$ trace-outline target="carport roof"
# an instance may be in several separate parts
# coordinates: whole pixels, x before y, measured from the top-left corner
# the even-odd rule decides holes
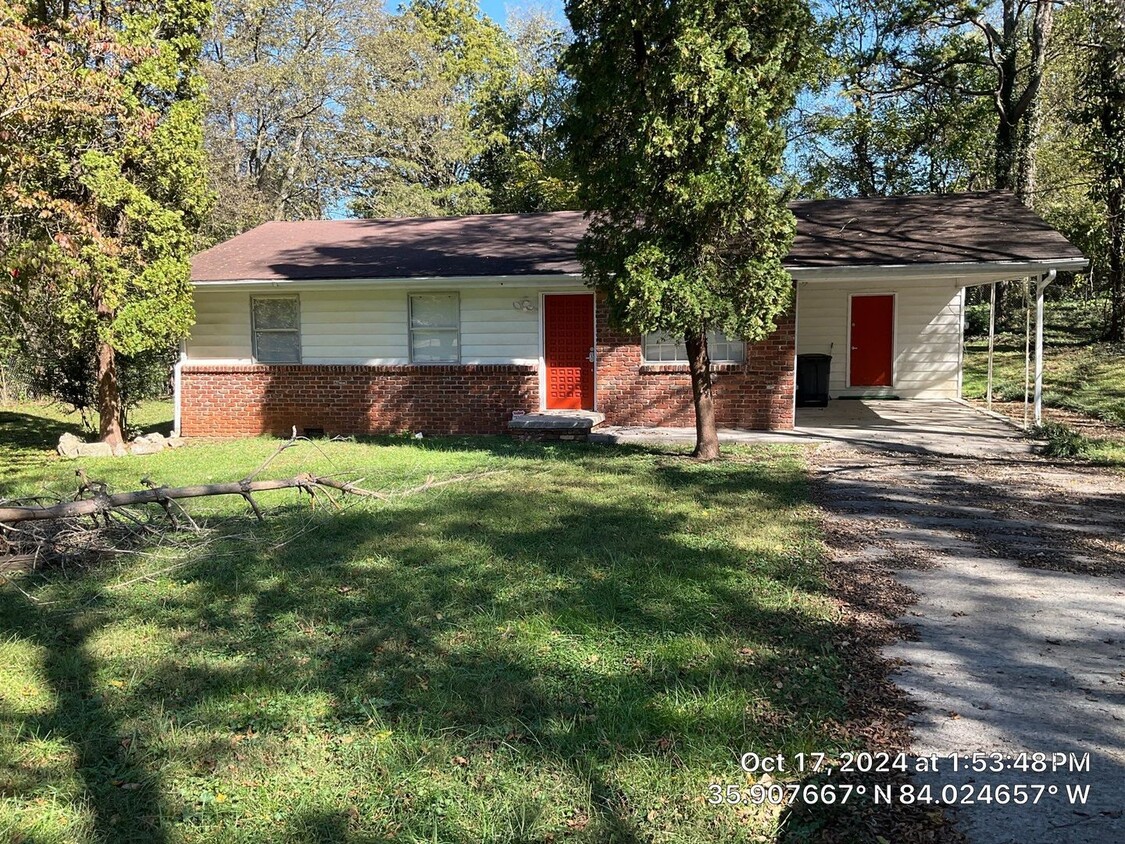
[[[554,212],[534,214],[405,219],[269,222],[197,255],[191,264],[194,282],[356,279],[454,278],[581,274],[576,249],[587,225],[582,212]],[[1082,261],[1082,253],[1008,191],[952,194],[800,201],[790,205],[797,219],[797,236],[785,265],[795,271],[951,264],[988,264],[1011,265]]]
[[[955,194],[836,199],[795,202],[791,207],[799,223],[797,236],[786,263],[795,268],[816,268],[961,263],[1020,263],[1084,259],[1079,249],[1006,190]]]

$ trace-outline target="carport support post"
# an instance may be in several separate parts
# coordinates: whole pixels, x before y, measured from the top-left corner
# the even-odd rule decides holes
[[[995,315],[996,305],[997,285],[995,282],[991,285],[990,304],[990,313],[988,359],[988,365],[986,399],[988,409],[992,410],[993,392],[994,358],[995,338]]]
[[[1056,278],[1057,272],[1052,269],[1043,277],[1039,281],[1036,287],[1036,325],[1035,360],[1034,420],[1037,426],[1042,424],[1043,371],[1044,367],[1044,326],[1045,304],[1045,290]]]

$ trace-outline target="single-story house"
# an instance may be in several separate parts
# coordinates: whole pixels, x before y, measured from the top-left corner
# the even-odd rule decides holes
[[[197,320],[176,367],[177,428],[184,436],[229,436],[302,430],[334,434],[375,432],[500,433],[515,416],[549,410],[594,411],[616,425],[683,426],[694,424],[691,392],[683,345],[675,338],[630,335],[617,330],[583,280],[575,249],[586,227],[583,213],[560,212],[428,219],[269,222],[195,256],[191,273]],[[807,352],[832,355],[829,388],[832,397],[957,398],[960,394],[966,288],[1030,276],[1039,294],[1055,273],[1082,270],[1087,262],[1078,249],[1007,192],[794,202],[798,231],[786,265],[797,287],[792,306],[769,338],[755,344],[716,334],[710,338],[718,424],[730,428],[783,429],[794,426],[796,357]]]

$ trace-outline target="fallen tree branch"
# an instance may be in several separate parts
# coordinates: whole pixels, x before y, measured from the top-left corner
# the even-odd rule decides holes
[[[107,553],[138,553],[127,549],[140,543],[161,542],[167,528],[129,508],[155,504],[162,508],[163,524],[175,532],[180,531],[180,517],[197,533],[201,530],[179,501],[210,496],[242,496],[260,523],[266,515],[253,496],[259,493],[291,489],[307,493],[314,510],[321,496],[338,510],[345,495],[388,501],[414,495],[431,489],[502,474],[503,470],[477,472],[436,481],[432,475],[416,487],[381,493],[358,486],[364,479],[347,479],[347,473],[317,475],[307,472],[283,479],[259,480],[261,474],[277,457],[304,439],[293,433],[257,469],[240,481],[178,487],[158,486],[148,477],[140,479],[145,489],[111,494],[105,482],[91,479],[82,468],[76,471],[80,484],[72,498],[62,499],[40,496],[17,501],[0,501],[0,580],[9,580],[12,574],[53,563],[65,566],[68,561],[85,561]]]
[[[238,495],[247,498],[251,493],[289,489],[298,489],[312,493],[317,486],[327,486],[348,493],[379,496],[374,493],[334,481],[322,484],[321,479],[307,473],[286,479],[236,482],[178,487],[157,487],[143,490],[112,494],[100,492],[93,497],[45,506],[0,507],[0,523],[13,524],[21,522],[103,515],[117,508],[210,496]],[[261,516],[260,510],[255,506],[256,515]]]
[[[359,481],[344,483],[325,476],[316,478],[318,486],[326,487],[350,494],[366,497],[371,497],[381,500],[390,500],[416,494],[431,489],[472,480],[475,480],[504,473],[505,469],[496,471],[481,472],[457,476],[439,481],[435,481],[431,475],[425,483],[404,490],[387,493],[362,489],[355,485]]]

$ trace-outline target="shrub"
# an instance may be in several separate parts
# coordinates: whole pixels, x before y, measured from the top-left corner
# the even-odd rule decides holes
[[[965,309],[965,337],[978,337],[987,336],[989,328],[989,303],[980,303],[982,304],[968,305]]]
[[[1029,429],[1029,436],[1047,441],[1042,451],[1045,456],[1060,458],[1073,458],[1083,456],[1089,452],[1090,442],[1083,436],[1073,429],[1061,423],[1048,421]]]
[[[995,400],[1003,402],[1023,402],[1025,395],[1025,385],[1021,382],[1005,380],[996,380],[993,385],[993,396]]]

